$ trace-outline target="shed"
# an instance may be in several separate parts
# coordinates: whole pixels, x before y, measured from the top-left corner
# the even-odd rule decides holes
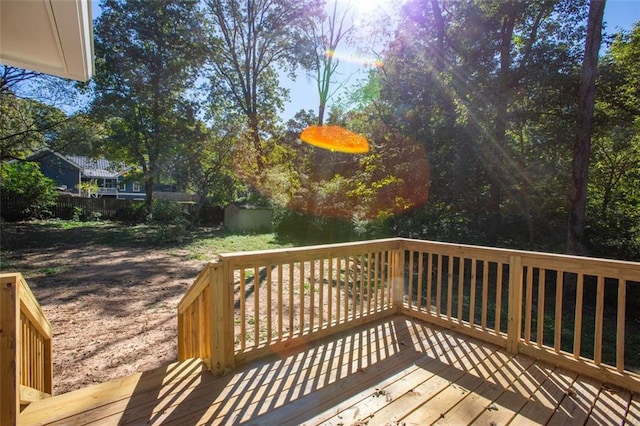
[[[224,208],[224,226],[232,232],[243,232],[272,231],[273,209],[269,208],[257,207],[245,204],[231,203]]]

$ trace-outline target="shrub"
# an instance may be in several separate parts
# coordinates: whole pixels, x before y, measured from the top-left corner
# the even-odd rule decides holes
[[[0,171],[0,210],[2,218],[8,221],[14,221],[48,217],[55,206],[58,195],[54,181],[44,176],[36,163],[14,162],[3,165]]]

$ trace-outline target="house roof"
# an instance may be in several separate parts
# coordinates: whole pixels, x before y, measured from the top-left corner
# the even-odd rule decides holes
[[[66,155],[68,156],[63,156],[80,167],[83,177],[96,178],[116,178],[129,170],[129,168],[103,158],[95,159],[83,156],[78,156]]]
[[[36,152],[27,157],[30,161],[39,161],[49,155],[54,155],[81,171],[82,177],[95,178],[115,178],[128,172],[131,168],[125,166],[121,163],[114,162],[103,158],[96,159],[84,156],[68,155],[61,154],[50,149],[46,148]]]

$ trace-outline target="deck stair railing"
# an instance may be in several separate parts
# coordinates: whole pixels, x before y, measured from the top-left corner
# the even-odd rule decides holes
[[[608,260],[395,238],[363,242],[221,255],[217,261],[208,265],[182,300],[178,308],[179,359],[201,357],[214,373],[221,374],[238,364],[263,355],[280,351],[388,315],[401,313],[462,332],[508,349],[511,353],[522,353],[640,393],[640,357],[625,345],[625,333],[633,320],[627,308],[627,293],[640,291],[640,263]]]
[[[13,424],[22,407],[36,400],[52,396],[52,365],[51,326],[21,273],[11,273],[9,274],[0,274],[0,387],[2,394],[0,401],[0,425]]]

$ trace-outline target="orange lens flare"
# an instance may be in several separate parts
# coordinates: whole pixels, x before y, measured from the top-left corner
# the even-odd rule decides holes
[[[329,150],[347,153],[365,153],[369,151],[369,144],[366,138],[356,133],[350,131],[340,126],[334,125],[312,125],[303,130],[300,136],[301,140],[312,145]]]

